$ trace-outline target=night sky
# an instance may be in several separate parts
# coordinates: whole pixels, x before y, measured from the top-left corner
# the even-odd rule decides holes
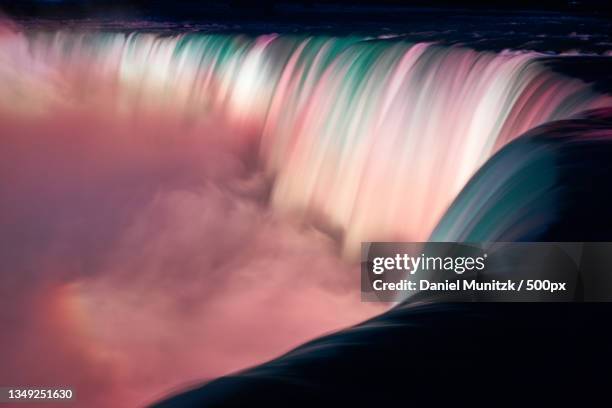
[[[20,17],[108,17],[119,16],[142,17],[162,17],[184,19],[228,18],[232,19],[269,18],[278,19],[324,15],[328,17],[341,16],[349,14],[355,18],[366,16],[377,18],[382,17],[392,19],[401,18],[403,14],[413,13],[415,8],[432,10],[443,8],[478,10],[509,11],[533,10],[604,14],[609,14],[612,10],[612,3],[605,0],[582,0],[578,1],[542,0],[536,2],[527,0],[499,0],[494,2],[473,0],[464,1],[426,0],[361,0],[320,0],[316,1],[298,0],[266,0],[254,2],[246,0],[216,0],[203,2],[196,0],[170,1],[166,0],[132,0],[128,1],[110,0],[26,0],[17,2],[10,0],[0,0],[0,8],[10,15]]]

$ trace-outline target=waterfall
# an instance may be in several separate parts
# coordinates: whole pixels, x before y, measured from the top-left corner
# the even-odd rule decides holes
[[[464,47],[351,36],[346,37],[283,35],[246,36],[242,35],[191,33],[177,35],[137,32],[83,32],[30,30],[23,34],[32,60],[45,66],[59,77],[73,75],[81,81],[79,89],[89,89],[84,84],[104,82],[113,91],[118,112],[135,112],[141,109],[158,108],[195,117],[218,115],[231,125],[247,131],[256,138],[260,165],[273,181],[271,205],[277,213],[286,213],[340,232],[346,256],[355,257],[363,240],[426,240],[445,211],[475,171],[504,144],[537,125],[610,104],[610,98],[596,93],[588,84],[553,73],[540,62],[543,56],[529,51],[479,52]]]

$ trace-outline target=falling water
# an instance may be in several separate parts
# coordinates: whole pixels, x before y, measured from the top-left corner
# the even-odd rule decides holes
[[[264,35],[255,38],[241,35],[200,34],[164,35],[156,33],[47,32],[34,30],[26,35],[29,56],[59,77],[70,75],[80,78],[79,90],[102,82],[113,90],[118,112],[132,113],[155,106],[195,117],[219,115],[230,125],[250,132],[257,142],[260,164],[274,182],[271,201],[274,210],[317,223],[341,234],[346,256],[354,256],[361,240],[426,240],[441,216],[477,169],[502,145],[537,125],[611,103],[609,98],[596,94],[588,84],[550,72],[541,62],[540,54],[507,50],[501,53],[481,52],[456,46],[351,37]]]

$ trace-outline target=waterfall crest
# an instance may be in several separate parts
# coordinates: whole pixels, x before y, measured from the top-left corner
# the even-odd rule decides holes
[[[65,75],[81,75],[83,81],[105,81],[116,90],[116,108],[130,112],[154,106],[198,117],[220,114],[227,122],[254,135],[257,141],[260,165],[274,179],[271,201],[274,210],[322,223],[342,235],[345,254],[352,258],[358,251],[361,240],[426,240],[447,208],[476,170],[503,145],[535,126],[610,104],[610,98],[596,93],[587,83],[555,74],[540,63],[541,54],[509,51],[499,53],[479,52],[463,47],[352,37],[315,37],[280,35],[249,36],[193,33],[170,36],[156,33],[38,31],[25,34],[32,58]]]

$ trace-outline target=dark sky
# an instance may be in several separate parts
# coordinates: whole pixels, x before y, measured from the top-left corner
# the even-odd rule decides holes
[[[226,17],[243,18],[267,16],[274,18],[301,16],[310,13],[320,14],[325,13],[340,15],[345,13],[358,14],[390,15],[400,13],[408,7],[429,8],[457,8],[483,10],[548,10],[568,12],[609,13],[612,8],[612,2],[608,0],[578,0],[574,1],[560,0],[497,0],[493,1],[471,0],[458,1],[436,0],[321,0],[314,1],[302,0],[214,0],[210,1],[192,0],[132,0],[126,1],[108,0],[0,0],[0,9],[11,15],[22,17],[87,17],[120,15],[125,16],[150,16],[193,19]]]

